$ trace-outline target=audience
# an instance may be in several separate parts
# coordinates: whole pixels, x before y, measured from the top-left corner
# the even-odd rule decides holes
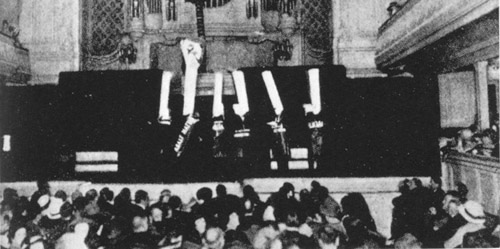
[[[69,249],[117,249],[160,248],[164,249],[183,248],[230,249],[284,249],[299,248],[326,249],[349,248],[409,248],[499,247],[499,239],[491,234],[499,224],[499,217],[484,212],[481,204],[467,199],[467,187],[463,184],[457,184],[457,189],[443,193],[440,178],[432,177],[428,189],[418,178],[402,181],[399,186],[401,195],[393,199],[393,219],[391,227],[391,237],[388,241],[379,233],[365,198],[359,193],[349,193],[342,198],[340,204],[330,195],[328,189],[314,180],[311,184],[311,189],[300,190],[300,200],[295,199],[295,187],[287,182],[264,203],[251,185],[244,186],[242,198],[227,193],[225,185],[217,185],[215,199],[210,188],[200,188],[196,195],[198,202],[186,213],[182,201],[169,190],[163,190],[157,202],[150,206],[149,193],[143,190],[136,190],[132,204],[130,189],[124,188],[115,198],[113,191],[106,187],[98,191],[92,188],[83,195],[71,193],[71,201],[63,190],[59,190],[52,196],[47,181],[39,181],[39,189],[31,196],[31,200],[19,195],[15,189],[5,188],[0,210],[0,249],[44,248]]]

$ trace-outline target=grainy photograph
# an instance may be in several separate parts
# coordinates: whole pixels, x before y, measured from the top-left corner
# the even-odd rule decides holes
[[[1,0],[0,13],[0,249],[219,249],[496,248],[500,247],[499,66],[499,0]]]

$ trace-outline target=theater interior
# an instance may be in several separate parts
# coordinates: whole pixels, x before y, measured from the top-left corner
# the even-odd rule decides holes
[[[406,179],[420,179],[426,187],[432,177],[440,178],[445,192],[464,184],[468,187],[467,199],[479,202],[487,213],[500,216],[500,166],[498,140],[499,102],[499,3],[495,0],[123,0],[10,0],[0,2],[0,128],[2,147],[0,154],[0,195],[8,188],[15,189],[20,196],[32,196],[40,179],[49,181],[52,191],[63,190],[69,194],[107,187],[116,193],[126,186],[133,192],[145,189],[153,203],[164,189],[168,189],[185,203],[191,202],[200,188],[207,187],[215,191],[217,185],[224,184],[228,193],[242,197],[244,186],[251,185],[264,202],[286,182],[293,184],[296,193],[303,189],[310,189],[313,180],[328,188],[329,195],[338,201],[350,193],[361,193],[365,198],[379,233],[389,240],[393,218],[393,199],[401,194],[397,184]],[[500,225],[493,234],[500,239]]]

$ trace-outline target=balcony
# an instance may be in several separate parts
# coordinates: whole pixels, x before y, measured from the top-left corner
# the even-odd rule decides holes
[[[441,0],[411,0],[379,28],[377,50],[375,61],[378,69],[386,72],[396,68],[404,67],[408,70],[417,69],[428,69],[434,72],[448,72],[481,60],[497,57],[499,38],[498,12],[499,2],[494,0],[457,0],[453,1]]]

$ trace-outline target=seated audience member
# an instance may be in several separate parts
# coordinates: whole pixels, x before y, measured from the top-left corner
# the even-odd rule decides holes
[[[51,245],[55,245],[56,241],[66,232],[68,225],[68,221],[63,220],[60,212],[63,202],[60,198],[50,197],[49,204],[47,208],[42,211],[42,217],[39,223],[39,226],[41,230],[41,234],[42,234],[46,242]]]
[[[443,203],[442,205],[445,194],[441,187],[441,178],[437,176],[432,176],[430,182],[429,187],[429,206],[428,210],[425,214],[424,218],[423,225],[425,229],[424,237],[421,238],[422,241],[426,241],[426,237],[433,231],[434,223],[446,217],[446,212],[442,209]]]
[[[249,185],[243,186],[243,196],[240,201],[243,206],[243,214],[240,218],[242,225],[245,230],[251,226],[256,224],[260,224],[262,221],[262,217],[264,210],[265,205],[260,199],[258,195],[255,191],[253,187]]]
[[[0,218],[0,248],[5,249],[3,248],[8,248],[10,247],[9,236],[9,231],[10,227],[11,219],[9,215],[5,215],[2,211]]]
[[[432,230],[427,235],[424,241],[424,247],[437,247],[442,246],[445,241],[452,237],[461,226],[468,222],[459,214],[458,210],[458,206],[460,206],[459,195],[457,191],[450,191],[445,194],[443,201],[443,209],[446,215],[439,220],[435,221]]]
[[[145,213],[147,213],[149,208],[149,200],[150,202],[149,196],[147,192],[143,190],[137,190],[135,193],[134,201],[136,205],[135,204],[134,215],[135,215],[140,212]]]
[[[474,134],[475,134],[474,130],[476,129],[472,128],[468,128],[459,131],[456,138],[457,142],[455,149],[459,152],[463,153],[470,152],[476,145],[476,144],[473,139]]]
[[[318,208],[319,208],[320,202],[319,192],[321,187],[320,183],[316,181],[312,181],[311,183],[311,187],[310,194],[313,201]]]
[[[200,247],[202,243],[202,239],[206,231],[208,226],[205,217],[198,214],[198,215],[195,216],[194,221],[187,229],[186,240],[185,238],[184,247],[187,248],[198,248]]]
[[[213,217],[216,212],[213,200],[213,193],[211,189],[206,187],[203,187],[197,191],[196,196],[197,199],[195,204],[192,206],[191,211],[194,215],[201,215],[205,217],[209,223],[213,223]]]
[[[341,204],[344,216],[353,217],[360,219],[367,228],[375,233],[377,231],[374,219],[372,217],[367,203],[363,196],[359,193],[350,193],[341,199]]]
[[[37,180],[37,184],[38,190],[34,192],[31,196],[30,200],[30,204],[28,210],[28,216],[30,220],[34,219],[39,213],[40,215],[40,207],[38,204],[38,200],[41,196],[46,195],[50,196],[50,186],[48,182],[45,178],[41,178]]]
[[[167,215],[168,209],[169,209],[168,205],[171,195],[171,191],[167,189],[165,189],[161,191],[161,192],[157,202],[152,204],[151,207],[155,206],[159,208],[160,208],[163,213],[163,214]]]
[[[183,245],[183,238],[182,231],[176,227],[175,227],[167,233],[165,237],[158,243],[159,248],[164,249],[174,249],[181,248]]]
[[[80,223],[75,226],[75,231],[73,232],[65,233],[57,242],[55,246],[55,249],[88,249],[88,247],[85,242],[85,240],[88,234],[89,230],[88,224],[84,223]]]
[[[175,195],[170,197],[168,204],[167,211],[164,215],[164,218],[167,228],[165,229],[170,230],[174,226],[181,230],[181,234],[185,234],[187,229],[192,221],[193,218],[191,213],[185,212],[182,209],[182,200],[177,196]]]
[[[105,187],[100,190],[98,199],[97,204],[102,214],[109,217],[113,216],[115,213],[114,207],[112,203],[114,196],[114,192],[107,187]]]
[[[265,249],[270,248],[271,243],[280,233],[280,232],[276,223],[274,222],[267,222],[258,230],[253,240],[252,244],[255,249]]]
[[[274,216],[277,222],[286,222],[287,218],[287,214],[291,213],[291,211],[297,212],[299,208],[298,201],[294,198],[295,192],[294,193],[295,188],[291,183],[285,182],[278,192],[272,194],[269,198],[266,204],[273,206],[274,210]]]
[[[126,247],[125,243],[128,236],[129,235],[128,230],[128,221],[121,217],[115,217],[106,224],[104,226],[101,233],[101,237],[103,238],[103,245],[105,249],[120,249]]]
[[[291,231],[285,230],[278,236],[272,241],[270,245],[271,249],[290,249],[311,248],[315,248],[316,246],[313,239],[302,235],[296,231]]]
[[[486,228],[472,233],[467,233],[464,237],[462,246],[465,248],[500,248],[500,238],[492,233],[496,230],[495,229],[500,230],[499,221],[499,217],[491,214],[485,213],[486,219],[484,224]]]
[[[58,190],[54,195],[54,197],[58,198],[62,200],[64,203],[67,199],[67,195],[66,192],[62,190]]]
[[[114,209],[116,213],[117,216],[125,218],[130,221],[132,220],[132,211],[134,207],[134,206],[131,202],[131,192],[129,188],[123,188],[114,199]]]
[[[463,183],[461,182],[457,182],[456,185],[457,185],[457,189],[459,196],[459,200],[462,204],[463,203],[467,202],[468,190],[467,186]]]
[[[150,214],[149,212],[150,218],[150,225],[149,229],[152,235],[158,237],[162,237],[167,234],[166,233],[166,225],[167,225],[164,221],[163,217],[164,217],[162,209],[155,205],[150,208]]]
[[[407,219],[407,215],[410,209],[409,190],[408,184],[409,180],[406,179],[398,183],[399,192],[402,194],[393,199],[392,202],[393,206],[391,228],[391,239],[393,240],[397,239],[402,236],[406,233],[410,231],[409,226]]]
[[[442,210],[442,202],[444,198],[445,194],[441,187],[442,187],[442,181],[440,177],[438,176],[432,176],[430,182],[430,212],[435,215],[439,213],[441,214],[444,210]]]
[[[321,249],[335,249],[339,248],[340,239],[339,232],[331,227],[332,226],[322,226],[317,232],[317,240],[318,244]]]
[[[25,224],[15,222],[11,222],[10,224],[8,236],[9,239],[10,249],[22,249],[26,248],[27,244],[26,245],[27,234],[27,230],[24,225]]]
[[[414,178],[409,181],[409,209],[406,215],[406,219],[408,223],[409,232],[413,234],[416,238],[422,239],[426,232],[425,227],[423,224],[424,220],[429,208],[429,195],[427,189],[424,188],[419,178]]]
[[[132,233],[126,238],[124,243],[127,247],[126,248],[134,249],[139,248],[156,248],[159,241],[149,232],[148,218],[146,215],[138,213],[138,214],[134,215],[132,223]]]
[[[207,230],[203,237],[202,242],[202,249],[223,249],[225,244],[225,239],[224,237],[225,235],[221,228],[215,227],[214,227],[207,229]]]
[[[304,223],[305,221],[309,219],[309,220],[314,218],[316,213],[319,213],[319,206],[316,206],[312,199],[311,195],[307,189],[302,189],[299,194],[300,201],[299,204],[299,219],[300,223]]]
[[[331,197],[328,194],[328,198],[324,198],[324,200],[320,207],[320,212],[323,217],[322,216],[323,223],[324,223],[328,224],[341,233],[341,234],[346,235],[346,231],[341,221],[341,215],[342,217],[340,205]],[[324,188],[327,192],[326,188]]]
[[[466,233],[472,233],[480,230],[486,228],[485,224],[486,218],[482,205],[474,201],[467,201],[467,202],[459,206],[458,209],[459,214],[468,222],[461,226],[455,233],[452,237],[444,242],[444,248],[454,248],[459,246],[463,244],[463,239]]]
[[[85,198],[87,199],[87,204],[85,207],[85,211],[86,215],[91,216],[98,214],[100,211],[99,207],[97,203],[98,199],[98,194],[97,190],[93,189],[89,189],[85,194]]]
[[[422,248],[422,244],[416,237],[409,233],[406,233],[401,237],[396,240],[394,246],[395,249],[418,249]]]
[[[27,197],[25,196],[21,196],[17,202],[16,207],[14,210],[13,215],[13,219],[17,220],[24,223],[30,222],[29,221],[28,211],[29,207],[29,201]]]
[[[250,241],[246,234],[242,231],[239,229],[240,225],[240,217],[238,213],[236,212],[232,212],[228,217],[226,221],[227,221],[225,225],[221,228],[225,230],[225,238],[226,244],[233,246],[238,246],[236,245],[245,246],[250,245]]]
[[[368,244],[373,244],[378,245],[375,247],[380,247],[385,242],[385,238],[379,234],[375,232],[369,230],[363,223],[360,219],[353,217],[346,217],[342,222],[345,228],[346,233],[347,237],[345,244],[347,248],[356,248],[363,247]]]
[[[225,186],[221,184],[217,185],[216,190],[217,197],[213,199],[213,203],[216,217],[217,216],[224,215],[228,215],[232,212],[239,212],[242,208],[240,201],[240,199],[236,196],[231,194],[227,194],[227,190]]]

